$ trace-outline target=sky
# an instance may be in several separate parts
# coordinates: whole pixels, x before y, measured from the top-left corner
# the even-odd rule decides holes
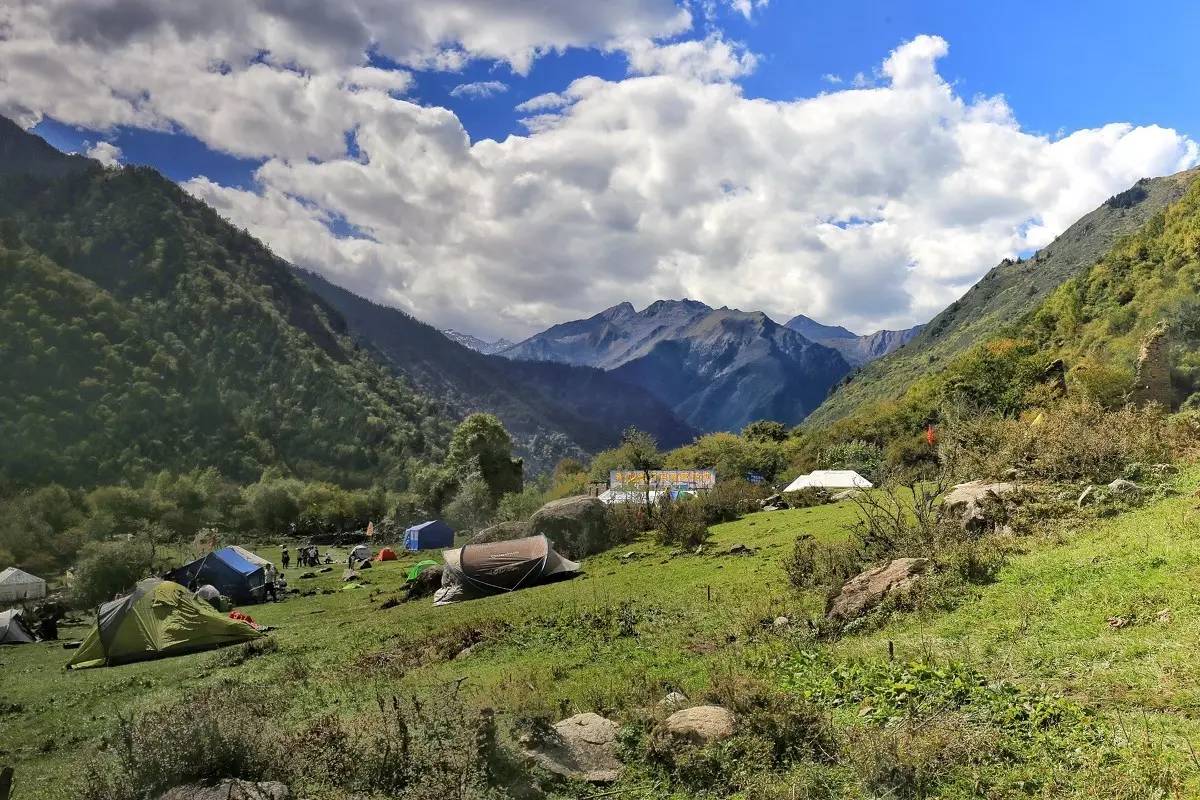
[[[423,320],[488,338],[520,339],[559,321],[585,317],[627,299],[640,308],[657,299],[691,297],[712,305],[764,311],[780,322],[800,313],[862,332],[926,322],[998,262],[1040,248],[1087,211],[1142,177],[1168,174],[1200,163],[1200,115],[1189,56],[1200,6],[1183,2],[1144,7],[1114,2],[869,2],[852,6],[789,0],[440,0],[258,0],[183,4],[170,0],[10,0],[0,8],[0,111],[67,151],[85,152],[109,165],[150,164],[289,259],[373,300],[402,308]]]

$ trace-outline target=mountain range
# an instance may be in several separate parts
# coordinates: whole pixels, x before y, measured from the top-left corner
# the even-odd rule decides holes
[[[446,337],[455,342],[474,351],[487,355],[495,354],[512,347],[514,343],[507,339],[501,338],[490,342],[469,334],[450,329],[443,329],[439,331]]]

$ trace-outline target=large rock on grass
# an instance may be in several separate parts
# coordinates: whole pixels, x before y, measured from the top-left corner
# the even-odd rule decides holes
[[[469,540],[469,544],[475,544],[514,540],[530,536],[528,523],[516,521],[513,522],[501,522],[481,530]]]
[[[599,498],[587,496],[576,496],[549,502],[536,512],[528,522],[529,535],[545,535],[559,553],[569,558],[578,559],[603,551],[610,546],[607,507]]]
[[[702,746],[732,737],[736,730],[736,716],[730,711],[720,706],[712,705],[702,705],[680,710],[672,714],[661,724],[661,735],[674,743]]]
[[[1017,490],[1015,484],[1006,482],[990,482],[983,480],[977,480],[955,486],[943,499],[944,506],[959,517],[960,523],[964,529],[972,533],[981,533],[1007,521],[1007,514],[1004,505],[1004,498]]]
[[[929,567],[929,560],[920,558],[902,558],[894,560],[888,564],[865,571],[847,581],[836,596],[830,601],[826,616],[832,621],[845,622],[857,618],[876,606],[889,594],[905,590],[916,584]]]
[[[291,794],[287,786],[277,782],[254,782],[228,778],[211,785],[201,784],[191,784],[178,786],[169,790],[160,796],[159,800],[290,800]]]
[[[555,724],[550,735],[528,746],[526,752],[536,764],[551,772],[571,779],[602,783],[612,782],[619,778],[623,766],[617,757],[619,725],[595,713],[586,712],[563,720]]]

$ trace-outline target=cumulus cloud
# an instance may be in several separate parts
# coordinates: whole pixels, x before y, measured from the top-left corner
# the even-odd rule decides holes
[[[665,74],[705,81],[729,81],[753,72],[757,64],[757,56],[741,45],[727,41],[718,34],[713,34],[702,40],[690,40],[668,44],[659,44],[647,39],[627,41],[619,46],[627,55],[631,73],[645,75]]]
[[[104,167],[114,167],[119,166],[122,155],[121,149],[110,142],[104,141],[99,141],[89,147],[86,151],[85,155],[100,162]]]
[[[1051,138],[1024,131],[1003,98],[962,98],[936,69],[948,45],[938,37],[919,37],[896,48],[873,74],[811,98],[777,101],[745,97],[735,79],[755,67],[754,55],[716,34],[701,40],[676,40],[691,23],[686,7],[658,0],[556,5],[554,14],[519,1],[449,0],[443,3],[349,1],[329,20],[318,3],[215,0],[198,10],[166,0],[14,0],[0,10],[0,107],[30,125],[42,114],[98,130],[118,124],[189,132],[217,150],[264,159],[252,189],[236,189],[199,177],[185,187],[272,245],[281,255],[375,300],[400,306],[437,325],[513,337],[617,303],[686,296],[786,317],[799,313],[865,330],[924,322],[1000,259],[1046,243],[1081,214],[1142,176],[1171,173],[1200,161],[1196,144],[1170,129],[1117,123]],[[540,54],[581,43],[628,53],[631,76],[617,81],[583,76],[558,92],[522,102],[529,135],[473,143],[453,111],[421,105],[408,96],[411,74],[371,67],[365,53],[380,54],[413,70],[481,58],[505,61],[518,73]]]
[[[460,84],[454,87],[450,93],[453,97],[486,98],[508,91],[509,86],[502,82],[493,80]]]
[[[1002,98],[963,99],[937,74],[936,61],[947,46],[932,36],[901,45],[882,63],[880,87],[832,92],[787,103],[745,98],[733,82],[706,82],[672,74],[607,81],[592,77],[575,81],[559,97],[536,102],[545,123],[529,136],[470,144],[453,114],[393,99],[357,135],[364,158],[297,163],[274,159],[259,170],[257,191],[229,190],[206,181],[187,188],[268,240],[285,255],[371,297],[406,308],[441,325],[515,336],[628,299],[637,303],[686,295],[714,304],[764,310],[780,319],[799,312],[866,330],[925,321],[1000,259],[1044,244],[1083,213],[1142,176],[1174,172],[1200,160],[1196,144],[1169,129],[1113,124],[1054,139],[1023,132]],[[321,222],[325,212],[348,218],[371,238],[337,238]]]

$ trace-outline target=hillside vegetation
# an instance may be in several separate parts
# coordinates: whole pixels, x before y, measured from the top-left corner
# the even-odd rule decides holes
[[[1088,270],[1124,236],[1134,233],[1168,205],[1180,199],[1200,172],[1194,169],[1170,177],[1143,180],[1086,215],[1029,260],[1006,261],[991,270],[961,298],[931,320],[913,339],[896,351],[864,367],[845,381],[806,421],[813,427],[821,427],[877,404],[898,399],[915,384],[942,371],[958,355],[1014,324],[1040,306],[1062,283]]]

